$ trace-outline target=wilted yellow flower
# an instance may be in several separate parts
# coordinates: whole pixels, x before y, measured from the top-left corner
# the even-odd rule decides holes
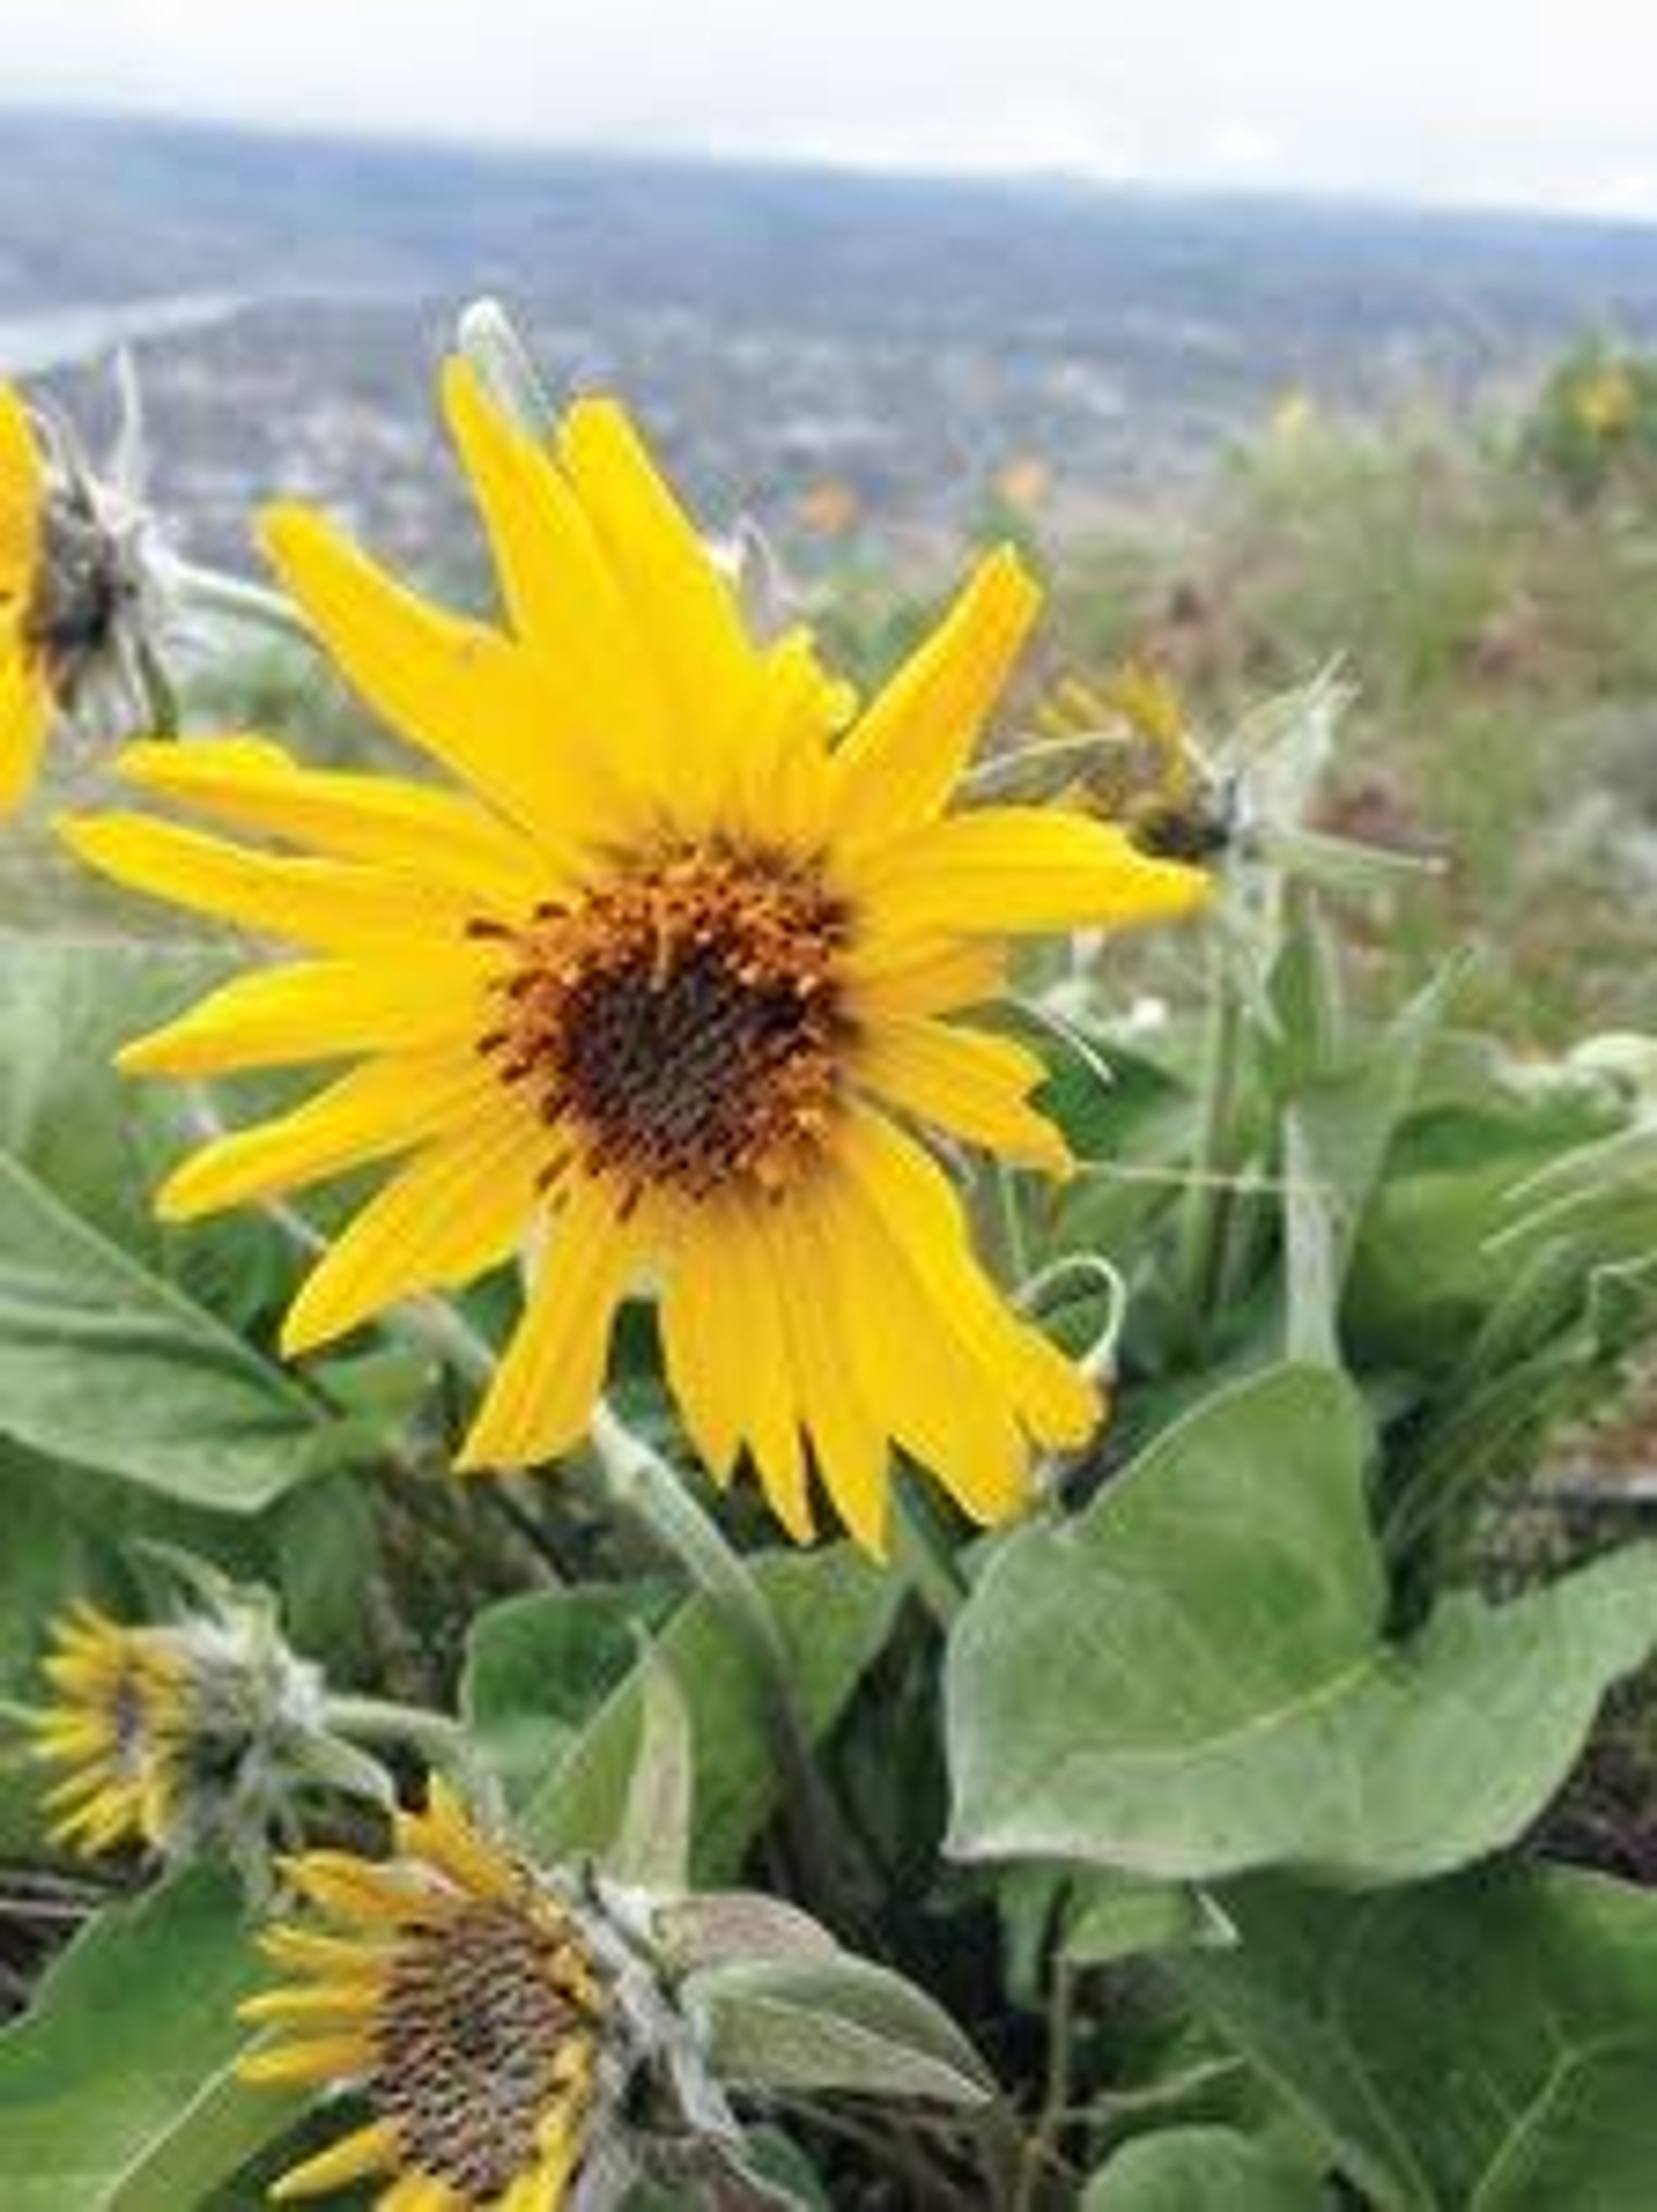
[[[533,1242],[538,1262],[525,1311],[463,1450],[469,1470],[534,1464],[577,1443],[589,1423],[618,1303],[638,1285],[659,1291],[667,1375],[701,1456],[722,1479],[746,1444],[785,1525],[810,1533],[811,1472],[866,1546],[883,1543],[892,1440],[937,1472],[974,1516],[993,1521],[1026,1496],[1029,1444],[1076,1445],[1098,1419],[1094,1387],[998,1293],[971,1252],[956,1195],[914,1125],[1058,1172],[1065,1147],[1029,1097],[1044,1070],[1031,1053],[958,1018],[999,990],[1006,934],[1179,915],[1204,896],[1201,875],[1145,856],[1119,828],[1051,809],[947,811],[956,784],[1036,610],[1037,589],[1010,551],[987,558],[931,637],[836,742],[835,697],[803,633],[762,645],[618,405],[583,400],[546,447],[502,418],[458,365],[446,384],[448,413],[492,538],[510,631],[453,617],[411,596],[308,512],[277,511],[266,538],[288,584],[345,674],[404,735],[472,787],[463,794],[374,776],[305,770],[274,745],[246,738],[133,748],[125,773],[150,790],[309,851],[281,857],[133,814],[70,824],[77,850],[126,883],[307,945],[305,961],[240,978],[122,1056],[129,1069],[185,1076],[350,1055],[363,1062],[289,1115],[209,1145],[164,1187],[161,1209],[177,1220],[411,1153],[315,1267],[286,1324],[290,1354],[327,1343],[410,1293],[463,1284]]]
[[[271,2192],[278,2203],[324,2196],[372,2176],[389,2183],[376,2200],[385,2212],[559,2212],[583,2161],[610,1998],[575,1917],[532,1872],[476,1832],[452,1791],[434,1782],[426,1813],[398,1817],[395,1858],[383,1864],[343,1851],[310,1850],[287,1865],[294,1887],[336,1924],[277,1923],[262,1939],[262,1948],[295,1981],[246,2002],[241,2017],[278,2035],[243,2058],[240,2072],[249,2082],[358,2089],[372,2116],[361,2125],[288,2173]]]
[[[134,1844],[161,1850],[170,1839],[182,1795],[184,1766],[192,1732],[192,1680],[187,1652],[177,1638],[162,1630],[124,1627],[88,1604],[79,1604],[58,1623],[45,1671],[59,1699],[33,1718],[37,1754],[44,1762],[70,1770],[46,1794],[53,1841],[92,1856]]]

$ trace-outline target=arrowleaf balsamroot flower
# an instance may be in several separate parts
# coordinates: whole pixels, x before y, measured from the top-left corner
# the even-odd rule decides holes
[[[570,1907],[525,1867],[476,1831],[452,1792],[434,1782],[425,1813],[397,1817],[396,1856],[385,1863],[337,1850],[310,1850],[288,1864],[294,1887],[335,1923],[278,1923],[260,1940],[268,1957],[294,1980],[244,2003],[243,2020],[277,2033],[241,2062],[248,2081],[360,2090],[369,2116],[337,2142],[288,2173],[272,2192],[278,2203],[324,2196],[373,2176],[387,2182],[375,2202],[389,2212],[560,2212],[585,2157],[612,2001],[608,1981]]]
[[[147,519],[118,487],[94,480],[66,424],[45,430],[14,388],[0,382],[0,817],[12,812],[28,797],[36,780],[46,738],[58,720],[73,720],[105,734],[131,735],[148,702],[140,672],[155,620],[155,589],[145,559]]]
[[[720,1479],[748,1448],[777,1514],[797,1537],[811,1531],[813,1474],[865,1546],[883,1545],[893,1442],[933,1470],[980,1521],[1011,1512],[1026,1494],[1029,1446],[1079,1443],[1099,1417],[1095,1388],[1000,1297],[971,1253],[957,1197],[919,1129],[1061,1172],[1065,1146],[1029,1097],[1043,1071],[1028,1051],[960,1018],[998,991],[1007,934],[1144,922],[1187,912],[1205,891],[1199,872],[1141,854],[1119,827],[1053,810],[949,805],[1036,609],[1038,591],[1011,552],[989,556],[934,632],[842,735],[832,686],[802,633],[762,644],[619,405],[584,399],[545,446],[499,415],[458,364],[446,383],[448,415],[491,538],[509,626],[503,631],[440,611],[407,592],[309,512],[282,508],[268,520],[268,547],[317,635],[364,699],[469,791],[304,769],[271,744],[235,738],[131,749],[124,770],[140,787],[302,853],[258,850],[135,814],[80,821],[67,834],[83,856],[129,884],[299,942],[304,960],[238,979],[123,1056],[129,1069],[180,1076],[347,1056],[360,1063],[287,1117],[214,1141],[172,1177],[159,1202],[173,1219],[271,1195],[378,1160],[402,1162],[314,1269],[287,1322],[290,1354],[325,1344],[409,1294],[463,1284],[531,1243],[537,1262],[525,1313],[463,1450],[467,1469],[531,1465],[574,1446],[589,1423],[618,1303],[636,1287],[659,1291],[667,1374],[694,1443]]]
[[[45,1763],[69,1770],[46,1796],[53,1841],[92,1856],[133,1844],[160,1850],[169,1844],[185,1796],[185,1771],[192,1732],[193,1684],[187,1644],[165,1630],[125,1627],[82,1602],[55,1623],[54,1648],[44,1668],[58,1700],[33,1717],[36,1755]]]

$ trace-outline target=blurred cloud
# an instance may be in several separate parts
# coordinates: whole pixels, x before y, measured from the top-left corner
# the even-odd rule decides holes
[[[1103,178],[1215,185],[1296,186],[1657,215],[1648,88],[1657,76],[1657,8],[1637,0],[1399,0],[1361,9],[1296,0],[1024,0],[997,10],[942,0],[0,0],[0,99],[547,143],[820,159],[885,167],[1053,170]]]

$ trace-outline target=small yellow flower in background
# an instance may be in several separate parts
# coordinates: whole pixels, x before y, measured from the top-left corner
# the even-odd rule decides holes
[[[993,482],[997,498],[1007,507],[1022,514],[1033,514],[1046,502],[1051,486],[1051,475],[1047,462],[1038,455],[1026,455],[1011,459],[998,471]]]
[[[37,1756],[44,1762],[69,1771],[46,1794],[52,1841],[91,1856],[134,1844],[162,1850],[172,1838],[184,1795],[184,1771],[193,1729],[194,1690],[188,1650],[177,1636],[161,1629],[129,1628],[115,1623],[89,1605],[79,1604],[55,1625],[54,1649],[43,1669],[59,1699],[33,1718]]]
[[[1270,411],[1270,429],[1272,438],[1289,446],[1303,439],[1317,422],[1319,410],[1314,398],[1302,386],[1290,386],[1278,396]]]
[[[822,479],[801,494],[795,504],[795,516],[801,527],[812,535],[830,539],[848,536],[856,527],[861,517],[862,504],[855,488],[841,478]]]
[[[1188,912],[1206,890],[1199,872],[1147,856],[1120,827],[1049,808],[949,809],[954,790],[1037,609],[1038,591],[1010,551],[986,559],[932,635],[840,737],[820,666],[803,632],[762,645],[618,405],[583,400],[544,447],[503,418],[459,364],[446,380],[446,410],[491,536],[509,629],[443,613],[404,590],[310,512],[279,509],[265,534],[283,579],[345,676],[384,718],[470,790],[304,769],[274,744],[238,737],[130,750],[124,771],[142,787],[301,851],[258,850],[132,813],[69,823],[74,848],[124,883],[307,946],[301,962],[244,975],[122,1055],[130,1070],[185,1077],[344,1057],[360,1063],[285,1117],[210,1143],[160,1194],[163,1215],[180,1220],[391,1159],[403,1162],[315,1267],[287,1321],[290,1355],[332,1341],[410,1294],[461,1285],[531,1246],[537,1261],[525,1312],[463,1449],[467,1470],[532,1465],[574,1447],[587,1430],[619,1302],[637,1287],[659,1293],[667,1376],[696,1449],[720,1480],[747,1447],[777,1515],[798,1539],[813,1530],[812,1476],[865,1547],[884,1545],[892,1443],[937,1473],[974,1517],[994,1522],[1026,1498],[1030,1447],[1078,1445],[1100,1416],[1095,1387],[999,1294],[971,1252],[959,1200],[919,1128],[1062,1173],[1065,1145],[1030,1099],[1045,1071],[1030,1052],[961,1018],[1001,988],[1009,934],[1143,923]]]
[[[1581,426],[1596,439],[1608,440],[1619,436],[1632,426],[1639,411],[1639,396],[1636,380],[1625,364],[1611,363],[1592,371],[1580,381],[1572,397],[1572,410]]]
[[[1068,677],[1044,699],[1036,720],[1049,739],[1096,735],[1100,742],[1080,779],[1082,793],[1150,854],[1193,863],[1210,860],[1227,847],[1229,832],[1213,774],[1199,750],[1178,690],[1162,670],[1130,659],[1102,680]]]
[[[242,2019],[276,2035],[245,2057],[240,2071],[249,2082],[357,2089],[372,2117],[285,2176],[271,2193],[279,2203],[323,2196],[370,2177],[385,2178],[382,2212],[559,2212],[583,2162],[611,2002],[606,1980],[572,1911],[535,1874],[476,1832],[452,1791],[434,1782],[425,1813],[398,1816],[395,1857],[384,1864],[343,1851],[311,1850],[288,1863],[292,1885],[334,1924],[277,1923],[260,1940],[267,1956],[295,1981],[246,2002]]]

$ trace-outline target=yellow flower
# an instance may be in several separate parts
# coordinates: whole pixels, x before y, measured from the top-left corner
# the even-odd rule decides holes
[[[619,1301],[637,1286],[659,1292],[666,1371],[695,1445],[720,1480],[748,1447],[778,1515],[798,1538],[812,1530],[812,1472],[865,1545],[883,1544],[892,1441],[938,1473],[974,1516],[994,1521],[1026,1495],[1029,1445],[1076,1446],[1098,1419],[1094,1388],[999,1296],[971,1254],[957,1198],[917,1128],[1060,1172],[1065,1147],[1029,1097],[1044,1073],[1035,1056],[957,1018],[1000,988],[1006,933],[1146,921],[1192,908],[1205,879],[1141,854],[1119,828],[1046,809],[947,811],[953,790],[1034,615],[1037,591],[1010,551],[986,560],[934,633],[836,742],[835,697],[804,635],[762,646],[618,405],[583,400],[546,447],[502,419],[458,364],[445,385],[449,416],[490,534],[511,628],[504,632],[439,611],[403,590],[309,512],[277,510],[266,539],[287,583],[346,677],[407,739],[456,773],[470,792],[302,768],[272,744],[241,738],[130,749],[124,772],[144,787],[307,852],[278,855],[132,814],[68,824],[80,853],[127,884],[300,941],[304,961],[245,975],[122,1055],[128,1069],[181,1076],[348,1056],[361,1062],[285,1118],[213,1142],[172,1177],[158,1203],[177,1220],[408,1154],[313,1272],[287,1321],[287,1352],[307,1352],[412,1293],[463,1284],[531,1244],[537,1263],[525,1310],[464,1449],[466,1470],[527,1466],[572,1448],[588,1425]]]
[[[0,815],[14,811],[32,788],[54,707],[48,660],[38,634],[46,504],[45,465],[27,411],[14,389],[0,383]]]
[[[1638,413],[1639,398],[1634,377],[1625,365],[1614,363],[1596,368],[1578,384],[1574,398],[1574,410],[1580,424],[1595,439],[1611,440],[1630,428]]]
[[[294,1887],[337,1923],[332,1929],[278,1923],[261,1940],[266,1955],[296,1980],[246,2002],[240,2014],[250,2024],[278,2031],[271,2042],[246,2054],[239,2070],[249,2082],[356,2088],[369,2108],[367,2122],[285,2176],[271,2192],[278,2203],[321,2196],[372,2176],[390,2178],[376,2202],[381,2212],[559,2212],[583,2159],[610,2000],[574,1917],[535,1875],[475,1832],[452,1792],[434,1782],[425,1814],[398,1816],[396,1858],[383,1865],[343,1851],[310,1850],[287,1866]]]
[[[169,1840],[181,1796],[183,1765],[191,1735],[191,1674],[186,1652],[167,1631],[122,1626],[82,1603],[54,1625],[55,1650],[44,1666],[60,1701],[33,1717],[37,1755],[46,1763],[70,1770],[46,1794],[53,1840],[91,1856],[134,1843],[161,1850]]]

